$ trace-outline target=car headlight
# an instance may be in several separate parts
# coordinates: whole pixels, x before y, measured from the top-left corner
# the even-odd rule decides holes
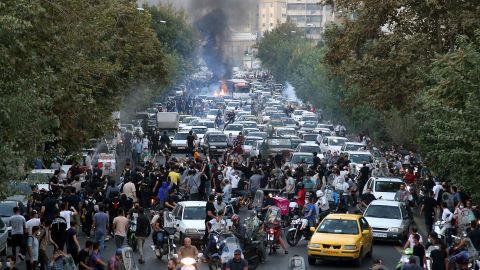
[[[308,247],[311,248],[319,248],[322,246],[319,244],[309,244]]]
[[[211,149],[216,149],[218,147],[214,146],[210,146]]]
[[[396,227],[392,227],[388,229],[389,232],[393,232],[398,233],[400,230],[401,229]]]
[[[356,250],[356,246],[354,245],[345,245],[343,246],[344,250]]]

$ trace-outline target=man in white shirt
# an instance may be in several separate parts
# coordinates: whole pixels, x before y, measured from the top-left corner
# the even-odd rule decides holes
[[[438,200],[438,196],[440,192],[443,188],[440,182],[436,181],[435,184],[435,185],[432,190],[433,190],[434,196],[434,198],[437,202]]]
[[[126,182],[123,187],[123,192],[127,197],[131,199],[135,202],[137,201],[136,193],[136,189],[134,183],[130,181]]]
[[[66,203],[61,203],[60,205],[60,209],[64,209],[60,212],[60,216],[64,218],[66,222],[67,226],[67,231],[70,227],[70,224],[71,218],[73,215],[77,213],[74,207],[72,206],[70,209],[72,210],[66,209],[67,205]]]
[[[31,214],[31,218],[26,222],[26,225],[29,235],[32,235],[32,228],[35,226],[40,226],[40,219],[37,211],[35,210],[33,210]]]

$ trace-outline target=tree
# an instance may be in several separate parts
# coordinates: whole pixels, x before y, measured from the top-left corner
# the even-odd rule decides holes
[[[113,128],[110,118],[112,111],[118,110],[122,97],[136,91],[136,86],[141,85],[153,89],[159,94],[167,83],[170,74],[167,67],[172,58],[158,40],[150,24],[150,14],[146,12],[138,12],[135,1],[127,0],[84,1],[74,0],[47,1],[7,0],[0,3],[0,64],[0,89],[2,96],[0,100],[0,123],[2,127],[0,134],[2,161],[0,165],[0,179],[8,180],[22,174],[21,168],[29,168],[33,158],[48,154],[57,155],[66,151],[71,153],[80,150],[82,144],[90,138],[100,137]]]
[[[472,192],[480,190],[480,184],[477,180],[480,163],[480,112],[480,87],[480,29],[474,38],[470,39],[464,37],[460,39],[454,51],[437,57],[433,63],[429,78],[431,83],[422,94],[420,98],[421,110],[418,114],[421,124],[419,140],[421,148],[430,167],[444,179],[448,179]]]
[[[286,22],[278,26],[271,31],[265,32],[265,34],[258,44],[258,58],[262,61],[262,65],[270,70],[279,82],[285,82],[288,77],[288,66],[295,50],[299,44],[305,42],[304,36],[300,29],[290,22]]]

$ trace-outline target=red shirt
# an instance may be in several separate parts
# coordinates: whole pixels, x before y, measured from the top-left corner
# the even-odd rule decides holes
[[[304,207],[305,203],[305,191],[303,188],[301,189],[297,192],[297,205],[299,205],[303,207]]]
[[[416,178],[415,174],[413,174],[409,172],[407,172],[404,177],[406,183],[409,184],[413,184],[415,182]]]

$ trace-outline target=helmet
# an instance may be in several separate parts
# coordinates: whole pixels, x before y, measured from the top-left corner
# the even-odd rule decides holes
[[[303,183],[304,182],[299,182],[298,184],[297,182],[297,187],[300,188],[302,188],[304,186]]]
[[[321,190],[320,191],[319,189],[316,193],[316,196],[319,198],[325,195],[324,194]]]
[[[233,216],[232,214],[231,220],[232,222],[236,222],[240,220],[239,216],[235,214]]]

